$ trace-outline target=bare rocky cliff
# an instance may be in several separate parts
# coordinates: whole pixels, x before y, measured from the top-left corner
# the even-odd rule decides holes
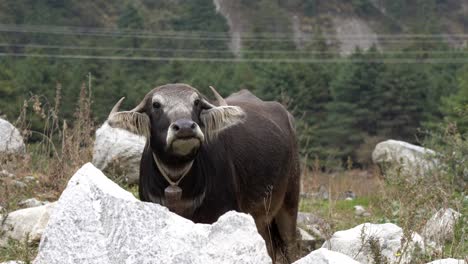
[[[400,35],[407,35],[412,36],[419,33],[414,31],[414,19],[409,15],[417,6],[405,7],[405,17],[397,17],[387,9],[385,0],[370,0],[369,14],[357,11],[351,4],[336,0],[326,1],[315,1],[314,14],[306,14],[303,5],[285,4],[270,4],[277,5],[266,10],[262,5],[263,1],[256,1],[257,5],[248,3],[256,8],[249,8],[245,2],[240,0],[213,0],[215,6],[218,13],[225,17],[230,29],[231,40],[230,47],[235,54],[239,55],[244,45],[245,36],[262,29],[266,32],[277,31],[274,26],[281,25],[283,31],[286,27],[289,32],[280,32],[283,37],[289,34],[292,41],[298,49],[305,49],[314,39],[323,38],[327,45],[333,47],[342,55],[350,54],[357,48],[365,50],[373,46],[381,50],[390,49],[395,45],[404,45],[407,39],[388,40],[389,36]],[[467,45],[463,37],[456,37],[468,33],[467,21],[468,13],[468,2],[461,0],[449,0],[443,8],[437,7],[435,11],[441,18],[438,35],[450,45],[454,47],[463,47]],[[417,23],[424,24],[424,18],[417,18],[423,21]],[[281,15],[282,22],[278,23]]]

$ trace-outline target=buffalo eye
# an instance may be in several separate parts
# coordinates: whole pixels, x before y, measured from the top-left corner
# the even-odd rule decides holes
[[[194,105],[197,106],[200,104],[200,99],[196,99],[194,102]]]
[[[158,102],[153,102],[153,104],[152,104],[154,109],[159,109],[161,106],[162,105]]]

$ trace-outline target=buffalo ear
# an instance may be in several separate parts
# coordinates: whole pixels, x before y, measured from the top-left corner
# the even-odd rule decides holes
[[[137,106],[133,109],[129,111],[118,111],[121,104],[125,97],[122,97],[113,108],[108,118],[107,122],[111,127],[124,129],[135,134],[144,136],[148,139],[150,136],[150,121],[148,116],[144,112],[144,101]]]
[[[208,140],[212,140],[216,138],[219,133],[225,129],[238,124],[244,122],[246,114],[241,107],[235,106],[214,106],[204,101],[204,111],[203,109],[200,115],[200,118],[205,128],[205,136]]]

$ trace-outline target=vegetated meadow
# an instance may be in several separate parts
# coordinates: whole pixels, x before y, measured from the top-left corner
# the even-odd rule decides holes
[[[398,170],[392,171],[392,177],[384,177],[377,166],[370,166],[365,169],[355,167],[353,161],[348,159],[343,166],[338,162],[325,162],[317,159],[303,158],[302,187],[300,211],[309,212],[323,219],[327,225],[324,236],[329,237],[336,231],[350,228],[365,222],[379,223],[392,222],[403,228],[407,238],[414,232],[420,232],[425,223],[436,210],[450,207],[464,214],[457,226],[451,241],[444,245],[443,251],[435,252],[421,252],[417,257],[418,263],[425,263],[431,260],[447,257],[464,258],[468,252],[466,216],[468,212],[468,201],[466,197],[466,190],[457,189],[457,180],[467,168],[467,164],[460,163],[461,158],[468,153],[468,143],[453,127],[430,134],[427,138],[427,146],[440,151],[440,159],[448,166],[434,170],[432,174],[415,181],[408,180],[411,175],[406,175]],[[91,110],[92,98],[92,88],[90,84],[83,84],[72,121],[58,118],[61,101],[61,87],[57,84],[55,100],[50,104],[41,103],[40,96],[33,96],[25,102],[20,115],[14,124],[21,132],[28,143],[25,157],[1,157],[0,170],[6,170],[16,175],[19,180],[32,175],[36,180],[28,184],[26,188],[21,188],[12,184],[13,179],[3,177],[0,189],[0,202],[3,214],[19,209],[18,202],[28,198],[35,197],[41,200],[54,201],[58,199],[69,179],[84,163],[91,161],[94,133],[98,124],[94,120]],[[22,260],[29,264],[35,257],[38,245],[32,245],[24,241],[10,241],[8,247],[0,249],[0,261]],[[355,215],[355,205],[364,206],[369,214],[362,216]],[[119,184],[136,195],[138,186],[130,186],[116,179]],[[31,122],[40,122],[43,126],[43,131],[31,131]],[[348,191],[354,193],[357,197],[352,200],[344,200],[344,193]]]

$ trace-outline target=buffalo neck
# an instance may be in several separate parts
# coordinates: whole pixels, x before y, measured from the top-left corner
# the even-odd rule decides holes
[[[188,174],[191,169],[193,164],[193,160],[191,161],[187,161],[180,164],[174,165],[169,165],[163,161],[153,152],[152,151],[153,158],[155,162],[157,168],[161,174],[166,180],[169,184],[175,186],[179,185],[180,181]]]

